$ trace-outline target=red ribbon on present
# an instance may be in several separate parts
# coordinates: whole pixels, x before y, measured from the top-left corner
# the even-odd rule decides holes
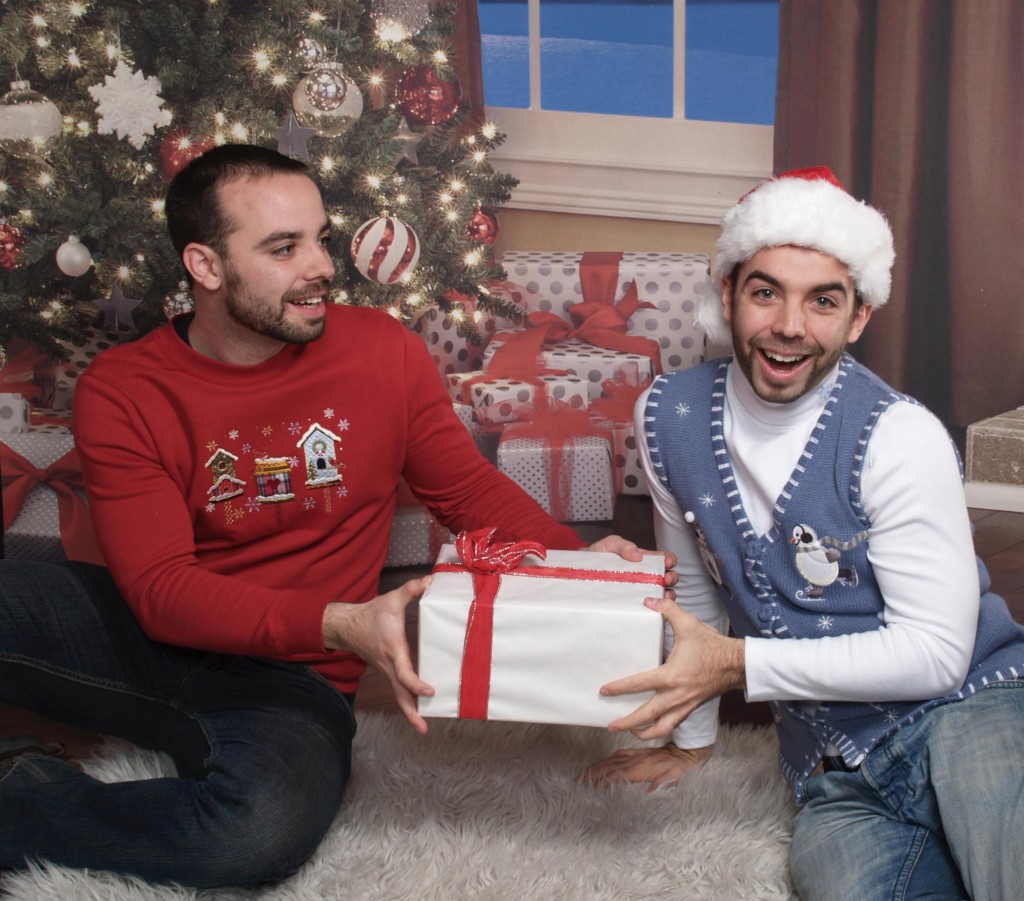
[[[56,492],[62,544],[68,559],[104,565],[104,561],[96,539],[89,510],[77,492],[85,489],[77,448],[73,448],[56,461],[42,470],[5,444],[0,444],[0,471],[3,475],[3,495],[4,529],[8,529],[16,519],[28,494],[40,485],[46,485]]]
[[[510,368],[522,371],[541,357],[543,344],[574,339],[605,349],[637,354],[648,357],[656,374],[662,372],[660,344],[655,340],[628,334],[628,320],[639,308],[654,309],[654,304],[639,301],[636,280],[630,282],[622,298],[616,303],[615,296],[618,286],[618,274],[622,253],[605,253],[589,252],[582,255],[580,266],[580,279],[584,301],[568,307],[569,323],[553,312],[535,311],[527,316],[527,329],[506,339],[493,355],[489,369]]]
[[[664,574],[583,569],[572,567],[522,566],[522,560],[530,554],[546,560],[547,550],[540,544],[532,541],[498,542],[494,541],[495,528],[461,532],[454,543],[462,564],[439,563],[433,571],[452,573],[470,572],[473,576],[474,596],[468,613],[459,691],[459,717],[466,719],[487,719],[491,680],[494,606],[503,573],[513,573],[517,576],[656,585],[664,589]]]
[[[0,371],[0,393],[19,393],[27,402],[32,402],[43,389],[38,385],[34,384],[35,370],[39,364],[48,362],[48,357],[30,348],[26,348],[7,361]]]
[[[550,450],[549,492],[552,517],[561,522],[567,522],[571,492],[572,475],[574,467],[574,442],[576,438],[592,437],[607,438],[605,431],[592,420],[588,410],[575,408],[557,399],[545,398],[541,403],[519,407],[522,421],[508,424],[502,432],[501,441],[519,438],[541,439]]]

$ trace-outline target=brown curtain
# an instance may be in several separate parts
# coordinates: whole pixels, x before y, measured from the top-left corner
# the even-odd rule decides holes
[[[853,352],[890,384],[927,404],[959,437],[970,422],[1024,405],[1024,172],[1024,4],[1018,0],[781,0],[779,77],[774,155],[775,172],[818,164],[829,165],[852,193],[884,211],[894,231],[897,255],[890,303],[875,315]]]
[[[485,120],[485,110],[482,71],[480,30],[477,0],[459,0],[455,18],[456,30],[452,38],[453,50],[453,65],[462,87],[463,99],[469,107],[466,117],[467,127],[480,126]]]

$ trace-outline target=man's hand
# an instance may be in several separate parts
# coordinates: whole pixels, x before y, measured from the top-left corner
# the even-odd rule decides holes
[[[609,724],[610,731],[631,731],[640,739],[665,737],[700,705],[730,689],[745,687],[744,645],[742,640],[724,636],[679,607],[673,600],[666,598],[647,598],[646,605],[659,612],[671,626],[674,634],[673,647],[666,662],[656,669],[623,678],[602,687],[600,693],[612,696],[636,692],[655,691],[654,696],[630,714]]]
[[[427,723],[417,712],[417,696],[433,696],[434,689],[419,678],[413,667],[406,632],[406,608],[414,600],[420,597],[429,585],[432,578],[428,576],[407,582],[398,588],[362,604],[332,603],[325,609],[323,624],[324,645],[328,649],[351,651],[386,675],[394,691],[399,707],[419,733],[427,733]]]
[[[677,561],[673,554],[660,551],[640,549],[636,543],[618,535],[609,535],[588,546],[585,550],[618,554],[623,559],[633,562],[640,562],[644,555],[652,555],[656,554],[665,556],[665,584],[668,589],[677,582],[678,575],[673,571]]]
[[[661,786],[676,784],[685,775],[701,766],[711,756],[712,746],[693,749],[681,749],[670,742],[660,748],[621,749],[609,757],[588,766],[579,775],[577,781],[600,787],[619,782],[649,782],[648,792]]]

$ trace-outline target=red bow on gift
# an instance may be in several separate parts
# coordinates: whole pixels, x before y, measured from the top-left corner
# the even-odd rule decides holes
[[[0,444],[0,470],[3,474],[3,494],[4,530],[8,529],[17,517],[28,494],[39,485],[46,485],[56,492],[62,544],[68,559],[100,564],[104,563],[94,534],[89,510],[77,492],[85,488],[77,449],[73,448],[45,469],[39,468],[4,444]]]
[[[616,371],[613,378],[602,381],[602,397],[592,402],[588,408],[594,418],[617,423],[632,423],[635,405],[640,396],[651,385],[651,379],[646,373],[641,377],[636,363],[629,363],[622,366]]]
[[[628,334],[628,320],[640,308],[655,308],[651,303],[639,301],[636,282],[631,280],[621,300],[615,302],[621,253],[584,253],[579,270],[584,301],[571,306],[568,311],[571,322],[567,322],[555,313],[539,311],[528,314],[526,331],[507,337],[493,355],[489,369],[512,368],[522,371],[531,365],[536,369],[543,344],[574,339],[605,349],[647,356],[655,373],[662,373],[660,344],[655,340]]]

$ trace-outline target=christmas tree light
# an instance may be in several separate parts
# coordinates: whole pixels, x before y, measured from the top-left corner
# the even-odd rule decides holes
[[[492,169],[487,156],[505,137],[492,125],[470,128],[451,60],[454,3],[429,4],[427,0],[185,0],[141,4],[130,0],[8,0],[0,14],[0,84],[12,84],[6,107],[0,97],[0,232],[3,250],[0,289],[0,353],[17,337],[56,357],[61,355],[61,340],[78,337],[101,319],[140,335],[190,306],[182,270],[165,232],[163,200],[169,178],[198,154],[219,143],[249,141],[307,161],[322,190],[336,237],[332,250],[339,273],[336,301],[379,307],[404,320],[430,304],[461,311],[451,296],[477,297],[482,308],[515,317],[511,303],[488,292],[487,284],[503,274],[490,252],[494,229],[481,228],[481,217],[507,201],[517,181]],[[392,216],[418,241],[416,265],[392,281],[363,276],[351,256],[352,239],[362,224]],[[468,334],[473,320],[460,318]]]

